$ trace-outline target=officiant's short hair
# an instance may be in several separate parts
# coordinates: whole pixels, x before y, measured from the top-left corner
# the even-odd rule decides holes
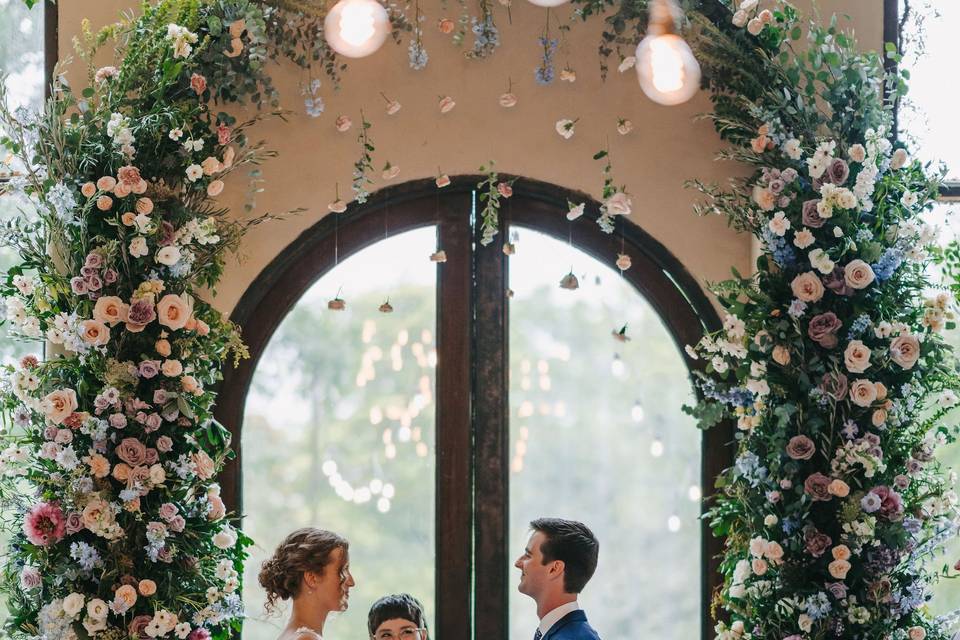
[[[580,593],[593,575],[598,564],[599,543],[592,531],[584,523],[557,518],[539,518],[530,523],[531,530],[543,533],[546,539],[540,546],[544,564],[557,560],[564,561],[564,591],[568,593]]]
[[[371,637],[380,625],[387,621],[395,619],[404,619],[413,622],[418,628],[427,629],[427,623],[423,605],[416,598],[409,594],[403,593],[380,597],[371,607],[368,614],[368,630]]]

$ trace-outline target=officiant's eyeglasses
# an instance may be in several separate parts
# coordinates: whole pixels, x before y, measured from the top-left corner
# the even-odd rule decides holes
[[[410,627],[400,630],[398,635],[396,635],[390,631],[385,631],[373,636],[374,640],[422,640],[427,629]]]

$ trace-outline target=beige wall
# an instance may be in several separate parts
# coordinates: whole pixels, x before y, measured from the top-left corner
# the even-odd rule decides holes
[[[631,219],[671,250],[700,282],[725,278],[731,266],[750,271],[751,239],[731,233],[721,218],[695,218],[690,209],[697,196],[681,186],[688,177],[720,182],[739,171],[737,166],[712,160],[721,143],[708,121],[693,122],[694,116],[711,108],[704,93],[685,105],[669,108],[655,105],[643,95],[632,71],[620,75],[614,66],[606,83],[600,82],[596,51],[601,25],[598,19],[576,24],[567,36],[567,47],[556,54],[557,71],[568,61],[577,71],[577,82],[538,86],[532,75],[538,60],[537,37],[543,25],[545,11],[522,0],[515,0],[509,25],[502,7],[496,6],[502,45],[487,61],[468,61],[434,26],[442,14],[439,0],[423,0],[425,45],[431,60],[422,72],[408,68],[406,45],[399,47],[390,42],[370,58],[352,62],[338,93],[324,80],[325,114],[315,119],[303,115],[298,89],[299,71],[287,64],[273,70],[286,107],[298,112],[285,123],[278,120],[261,124],[251,136],[266,140],[281,156],[264,167],[265,191],[258,199],[259,210],[278,212],[302,206],[310,211],[293,219],[256,228],[245,240],[239,261],[230,260],[215,302],[220,309],[230,311],[253,279],[275,255],[324,215],[338,181],[341,194],[349,197],[352,166],[357,157],[356,128],[345,134],[336,132],[332,122],[340,112],[358,122],[361,107],[372,123],[378,189],[380,168],[388,160],[402,169],[392,183],[435,175],[438,166],[451,175],[476,172],[480,164],[493,158],[501,171],[546,181],[599,196],[602,166],[591,157],[609,138],[616,182],[625,184],[635,200]],[[137,6],[135,0],[59,0],[60,57],[72,53],[71,41],[85,16],[97,27],[114,20],[121,10]],[[822,14],[835,10],[850,15],[864,47],[878,47],[882,31],[882,0],[820,2]],[[223,198],[236,211],[241,211],[245,186],[241,175],[234,175]],[[565,141],[554,132],[554,122],[563,117],[581,117],[574,138]],[[497,98],[506,88],[509,76],[520,103],[510,111],[497,105]],[[380,91],[404,105],[398,115],[386,116]],[[437,110],[438,95],[452,95],[458,106],[443,116]],[[623,138],[614,130],[618,116],[632,120],[636,129]],[[448,0],[448,16],[456,18],[457,3]]]

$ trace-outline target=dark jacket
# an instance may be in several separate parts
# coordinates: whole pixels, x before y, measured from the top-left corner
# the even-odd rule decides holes
[[[553,625],[543,637],[542,640],[600,640],[600,637],[588,622],[584,611],[578,609],[567,614]]]

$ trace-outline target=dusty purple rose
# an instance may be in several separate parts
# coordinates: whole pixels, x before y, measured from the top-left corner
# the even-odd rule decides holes
[[[84,525],[81,512],[72,511],[67,514],[66,519],[65,531],[69,535],[76,533],[84,529]]]
[[[158,451],[154,448],[148,448],[146,454],[146,464],[151,465],[156,464],[159,459]]]
[[[816,450],[815,445],[811,439],[804,435],[798,435],[791,438],[786,447],[786,451],[789,457],[795,460],[809,460],[813,455]]]
[[[98,271],[96,268],[85,266],[80,269],[81,276],[86,278],[92,275],[98,275]]]
[[[902,474],[898,474],[894,479],[894,484],[898,489],[903,490],[907,489],[911,483],[911,479],[907,476]]]
[[[162,423],[162,419],[159,413],[152,413],[147,416],[145,422],[145,431],[150,432],[155,431],[159,429]]]
[[[169,398],[165,389],[158,389],[154,391],[153,400],[154,404],[161,405],[166,403]]]
[[[58,429],[55,425],[51,425],[44,428],[44,439],[52,441],[57,437]]]
[[[166,563],[171,563],[173,560],[174,553],[172,549],[168,546],[163,546],[158,552],[157,556],[160,561]],[[177,518],[182,518],[181,516],[177,516]]]
[[[118,276],[117,272],[113,269],[106,269],[103,274],[103,279],[106,284],[112,284],[116,282]]]
[[[810,527],[804,531],[804,537],[805,549],[812,557],[817,558],[821,557],[832,544],[832,539],[827,535],[819,531],[814,527]]]
[[[851,296],[856,292],[847,284],[843,267],[835,266],[834,270],[829,274],[821,278],[825,287],[837,295],[844,296]]]
[[[848,390],[848,379],[845,374],[839,373],[826,373],[823,377],[819,388],[829,397],[838,402],[843,400]]]
[[[164,435],[157,438],[156,447],[157,451],[165,453],[171,451],[173,446],[173,442],[170,437]]]
[[[892,521],[901,520],[903,513],[903,506],[901,496],[896,492],[886,486],[881,485],[871,489],[871,493],[877,495],[880,499],[880,505],[879,514]]]
[[[139,362],[138,371],[139,376],[146,379],[150,379],[158,375],[160,368],[160,362],[157,360],[146,360]]]
[[[850,173],[848,165],[844,160],[838,158],[833,160],[824,175],[824,178],[835,185],[841,185],[845,183]]]
[[[817,210],[817,206],[821,200],[817,199],[812,199],[804,202],[802,206],[802,223],[806,226],[812,228],[818,228],[822,227],[825,219],[821,218]]]
[[[101,255],[94,252],[90,252],[85,258],[85,266],[94,269],[99,269],[103,264],[103,259]]]
[[[881,577],[881,578],[869,584],[867,591],[867,599],[878,603],[888,601],[892,588],[892,584],[889,578],[885,577]]]
[[[99,275],[93,274],[84,278],[88,289],[90,292],[98,291],[102,288],[103,284],[101,279]]]
[[[115,413],[108,416],[108,421],[111,426],[116,429],[123,429],[127,424],[127,419],[125,415],[121,413]]]
[[[933,459],[934,455],[933,447],[923,444],[921,444],[914,449],[912,453],[913,457],[922,462],[927,462]]]
[[[796,170],[792,168],[786,168],[781,173],[781,177],[785,182],[790,183],[794,181],[799,176]]]
[[[162,519],[169,522],[170,520],[178,514],[178,510],[177,506],[172,503],[163,503],[159,510],[159,514]]]
[[[135,438],[124,438],[115,449],[115,454],[124,462],[133,467],[144,464],[146,457],[146,448],[144,444]]]
[[[206,628],[201,627],[197,628],[188,636],[188,640],[210,640],[210,632]]]
[[[167,221],[162,221],[160,224],[160,235],[158,244],[161,246],[167,246],[173,244],[176,231],[174,225]]]
[[[791,198],[785,195],[781,195],[777,202],[777,206],[784,209],[790,205]]]
[[[150,615],[140,615],[133,618],[128,627],[129,636],[138,638],[142,640],[149,640],[150,637],[145,630],[154,617]]]
[[[87,284],[81,276],[76,276],[70,279],[71,288],[72,292],[77,295],[81,295],[87,293]]]
[[[841,600],[847,598],[847,588],[845,584],[841,582],[833,582],[824,584],[826,588],[836,600]]]
[[[770,181],[768,187],[773,194],[778,195],[782,192],[786,185],[785,181],[778,178]]]
[[[821,473],[817,472],[808,477],[804,483],[804,491],[811,497],[813,501],[829,501],[831,498],[828,488],[831,482],[831,478]]]
[[[129,323],[136,325],[146,325],[156,319],[156,315],[152,301],[142,298],[134,301],[131,305],[128,312],[128,317]]]
[[[177,515],[170,519],[168,524],[168,528],[172,531],[177,533],[182,532],[185,526],[185,518],[181,515]]]
[[[812,317],[808,326],[808,336],[823,347],[829,349],[833,348],[837,345],[838,341],[836,334],[842,326],[842,323],[834,312],[827,312]]]
[[[20,573],[20,583],[23,589],[28,590],[36,588],[40,586],[43,581],[39,572],[35,567],[25,566]]]

